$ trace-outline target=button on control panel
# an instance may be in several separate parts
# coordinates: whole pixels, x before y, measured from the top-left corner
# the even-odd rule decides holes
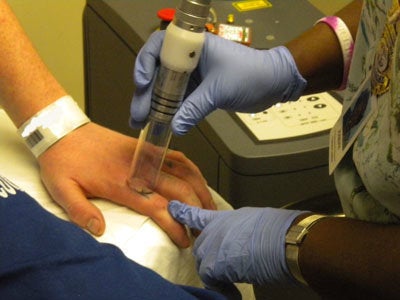
[[[263,112],[257,113],[235,113],[239,119],[258,141],[265,141],[281,139],[296,138],[300,136],[308,135],[322,132],[330,130],[340,116],[342,107],[338,100],[325,91],[324,93],[313,94],[301,97],[299,100],[290,102],[278,103]]]

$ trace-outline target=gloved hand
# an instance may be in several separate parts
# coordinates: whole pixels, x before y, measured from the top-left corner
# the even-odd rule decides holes
[[[288,49],[282,46],[268,50],[257,50],[219,37],[212,34],[207,33],[198,67],[194,71],[189,82],[186,98],[172,121],[172,130],[177,134],[184,134],[208,114],[217,108],[242,112],[259,112],[278,102],[282,102],[299,98],[306,85],[306,81],[299,73],[292,57]],[[134,77],[137,88],[131,106],[131,125],[135,127],[145,121],[150,109],[153,78],[159,61],[159,56],[165,32],[154,32],[139,53],[135,64]]]
[[[299,215],[306,212],[273,208],[252,208],[248,207],[230,211],[217,211],[205,210],[187,205],[177,201],[170,201],[168,209],[172,216],[178,221],[189,226],[202,231],[195,242],[193,252],[196,258],[198,271],[203,282],[209,287],[217,286],[221,283],[236,282],[244,282],[258,284],[296,282],[287,267],[285,256],[285,235],[293,220]]]

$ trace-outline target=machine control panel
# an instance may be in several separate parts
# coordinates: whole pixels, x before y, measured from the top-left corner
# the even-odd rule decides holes
[[[297,138],[303,136],[327,131],[331,129],[341,114],[341,105],[337,99],[327,92],[324,92],[300,97],[300,99],[292,102],[278,103],[266,110],[258,113],[234,113],[238,118],[258,141],[260,142],[283,139]]]

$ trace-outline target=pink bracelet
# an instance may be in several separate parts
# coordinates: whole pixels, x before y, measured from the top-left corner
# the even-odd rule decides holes
[[[327,16],[316,21],[314,25],[321,22],[325,23],[330,26],[335,33],[340,44],[342,52],[343,58],[343,75],[342,82],[338,90],[342,90],[346,87],[347,83],[348,75],[353,53],[354,46],[354,42],[351,34],[348,28],[344,22],[340,18],[336,16]]]

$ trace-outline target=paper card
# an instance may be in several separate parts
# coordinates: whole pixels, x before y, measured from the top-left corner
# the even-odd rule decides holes
[[[351,147],[368,120],[376,111],[376,96],[371,94],[371,86],[370,73],[363,82],[357,92],[353,97],[350,104],[346,110],[341,116],[331,130],[330,135],[329,160],[329,174],[332,174],[335,169],[347,152]]]

